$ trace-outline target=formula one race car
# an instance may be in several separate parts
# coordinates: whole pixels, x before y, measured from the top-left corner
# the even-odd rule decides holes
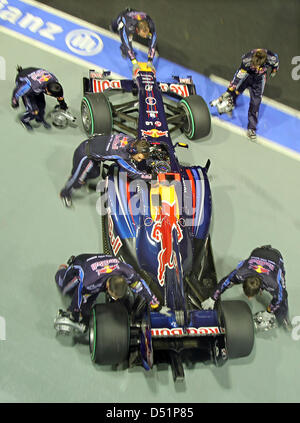
[[[203,104],[194,93],[181,100],[177,107],[172,106],[173,114],[164,113],[160,89],[153,72],[141,69],[137,74],[135,82],[127,81],[139,96],[139,118],[132,117],[133,126],[128,123],[131,111],[136,112],[134,103],[112,107],[104,94],[93,93],[84,97],[82,104],[83,123],[88,133],[112,129],[117,125],[146,137],[151,144],[151,160],[147,165],[146,171],[153,174],[150,183],[142,180],[130,180],[127,173],[115,164],[102,165],[102,182],[98,188],[101,194],[103,251],[107,254],[112,254],[132,266],[142,276],[159,300],[162,307],[161,311],[151,311],[148,305],[137,295],[125,304],[121,301],[96,304],[92,311],[89,327],[89,342],[92,361],[101,364],[116,364],[127,362],[129,366],[141,365],[148,371],[155,363],[166,362],[171,364],[175,382],[184,379],[183,361],[187,360],[191,362],[212,361],[219,367],[229,359],[248,356],[252,351],[254,340],[254,325],[250,309],[244,301],[217,301],[214,310],[203,310],[200,303],[212,294],[217,282],[210,237],[210,227],[212,212],[211,191],[207,174],[210,164],[209,159],[204,166],[181,166],[174,152],[182,143],[172,144],[168,124],[180,129],[192,139],[207,135],[210,123]],[[125,86],[125,82],[91,79],[85,82],[99,85],[101,93],[105,87]],[[188,95],[193,89],[193,85],[186,83],[183,88]],[[203,118],[204,126],[195,117],[195,108]],[[170,94],[171,86],[166,86],[164,90]],[[101,124],[97,125],[101,116],[105,117]]]
[[[84,130],[89,135],[96,133],[108,135],[114,130],[130,133],[136,136],[161,139],[168,138],[173,131],[180,129],[188,139],[192,140],[202,138],[209,134],[211,126],[211,120],[210,113],[206,104],[202,97],[196,94],[196,90],[191,77],[184,78],[174,77],[174,83],[158,83],[154,73],[145,63],[140,63],[140,71],[133,80],[110,78],[110,72],[96,72],[91,70],[88,78],[83,78],[83,87],[84,95],[81,105],[81,113]],[[128,93],[133,96],[126,101],[122,100],[119,104],[114,104],[112,100],[114,93]]]

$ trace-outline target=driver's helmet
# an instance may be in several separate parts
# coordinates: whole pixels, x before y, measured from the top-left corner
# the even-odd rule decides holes
[[[145,156],[146,159],[149,156],[150,152],[150,145],[147,139],[145,138],[138,138],[131,144],[128,150],[129,154],[132,155],[133,155],[141,153]]]

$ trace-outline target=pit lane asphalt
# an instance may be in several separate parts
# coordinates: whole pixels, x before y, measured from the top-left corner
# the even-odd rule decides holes
[[[77,344],[67,345],[54,335],[53,321],[58,308],[66,306],[60,297],[54,282],[54,276],[58,266],[74,254],[102,251],[100,218],[96,211],[97,195],[81,192],[76,195],[74,211],[63,208],[58,195],[70,172],[73,152],[85,136],[81,127],[62,130],[38,128],[32,133],[27,133],[17,122],[18,111],[9,107],[14,81],[16,61],[24,66],[39,64],[53,71],[64,83],[66,100],[78,117],[82,95],[82,77],[87,75],[88,68],[63,59],[20,40],[0,33],[2,55],[7,58],[7,81],[1,81],[0,115],[1,133],[1,204],[0,213],[1,235],[1,277],[0,314],[6,321],[6,340],[0,340],[1,371],[0,386],[0,403],[79,402],[147,402],[151,403],[258,402],[298,402],[300,386],[299,367],[299,342],[280,330],[265,336],[257,336],[254,349],[249,357],[228,362],[222,369],[201,362],[192,368],[185,368],[186,382],[178,387],[174,385],[170,367],[154,368],[152,372],[146,372],[141,368],[113,371],[108,367],[92,366],[87,345]],[[298,184],[299,162],[249,141],[244,137],[213,124],[210,138],[196,142],[188,142],[191,148],[178,151],[180,162],[205,165],[208,158],[212,161],[209,172],[213,202],[212,242],[218,277],[226,276],[256,246],[270,243],[282,251],[286,266],[291,318],[300,314],[299,304],[300,292],[298,277],[300,223],[298,210],[300,205]],[[224,294],[223,299],[245,299],[240,288],[236,287]],[[249,304],[253,312],[261,310],[270,298],[263,296]],[[56,104],[52,99],[47,99],[48,110]],[[173,142],[185,139],[174,133]]]
[[[292,58],[300,55],[300,0],[254,0],[250,1],[228,0],[189,0],[185,2],[181,0],[170,0],[166,1],[158,0],[116,0],[110,1],[90,0],[86,3],[79,0],[41,0],[41,2],[107,29],[112,19],[128,6],[147,12],[154,20],[157,30],[159,54],[163,57],[207,76],[214,74],[227,80],[231,80],[240,63],[241,55],[254,48],[267,48],[279,54],[280,64],[280,70],[276,78],[268,81],[265,90],[265,96],[292,107],[300,111],[300,80],[292,79],[292,71],[295,66],[292,62]]]

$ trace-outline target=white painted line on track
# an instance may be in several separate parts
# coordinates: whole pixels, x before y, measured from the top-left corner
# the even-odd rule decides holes
[[[45,51],[53,54],[64,59],[72,62],[80,66],[83,66],[90,69],[100,70],[104,69],[84,59],[81,59],[77,57],[62,51],[56,48],[42,42],[38,41],[19,33],[9,29],[0,25],[0,32],[13,37],[29,44],[35,47]],[[125,77],[118,74],[111,72],[112,77],[120,79]]]
[[[241,136],[245,138],[249,142],[259,144],[278,152],[289,157],[298,161],[300,161],[300,154],[293,150],[283,146],[275,142],[265,138],[257,135],[256,141],[252,141],[247,138],[246,134],[246,130],[238,126],[226,121],[224,121],[219,118],[215,116],[211,116],[212,123],[218,126],[228,130]]]

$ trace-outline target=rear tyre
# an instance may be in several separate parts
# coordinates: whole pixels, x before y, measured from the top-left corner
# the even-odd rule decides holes
[[[93,362],[103,365],[115,365],[123,362],[128,359],[129,353],[130,331],[128,312],[124,305],[118,302],[113,303],[97,304],[93,307],[90,319],[89,330],[89,341],[91,358]]]
[[[93,134],[97,134],[110,135],[112,131],[113,122],[110,102],[103,93],[86,93],[82,100],[81,105],[81,115],[83,127],[85,131],[88,136],[92,136]]]
[[[228,354],[229,358],[239,358],[248,356],[252,351],[254,343],[254,325],[252,313],[248,305],[243,301],[222,301],[221,306],[223,323],[225,327],[225,334]]]
[[[206,103],[202,97],[198,95],[192,95],[180,101],[178,107],[184,110],[185,114],[185,118],[184,123],[182,127],[183,132],[188,139],[193,140],[202,138],[206,136],[210,133],[211,125],[211,116],[208,107]]]

